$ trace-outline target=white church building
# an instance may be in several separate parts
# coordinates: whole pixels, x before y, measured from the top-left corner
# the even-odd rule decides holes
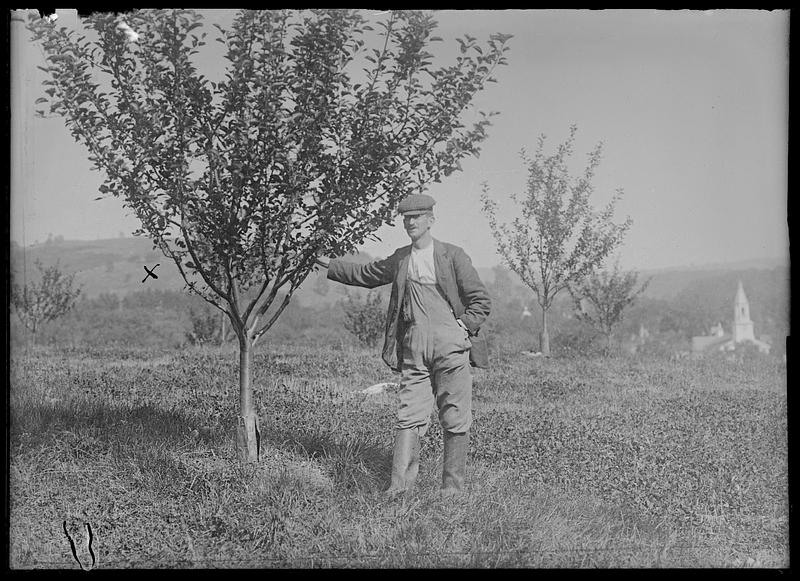
[[[747,342],[753,344],[763,353],[769,353],[770,345],[760,340],[755,337],[753,322],[750,318],[749,303],[740,280],[734,301],[734,317],[731,332],[726,334],[721,323],[711,328],[711,334],[707,336],[697,336],[692,338],[692,351],[696,353],[706,352],[711,350],[728,351],[736,350],[736,345]]]

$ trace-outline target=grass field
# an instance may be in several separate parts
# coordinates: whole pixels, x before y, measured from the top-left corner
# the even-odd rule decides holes
[[[422,466],[416,491],[407,498],[389,501],[380,494],[389,481],[395,394],[367,396],[357,391],[375,383],[396,380],[373,351],[334,345],[311,346],[267,344],[254,358],[254,382],[262,432],[263,459],[257,464],[239,464],[234,450],[237,396],[237,355],[231,350],[138,351],[113,348],[96,351],[43,349],[12,354],[10,405],[10,567],[78,569],[65,528],[83,565],[90,566],[85,522],[90,524],[96,568],[441,567],[789,567],[786,368],[773,360],[747,365],[717,361],[669,361],[626,358],[529,358],[507,349],[494,354],[493,369],[476,373],[474,426],[465,493],[455,500],[437,496],[441,470],[441,433],[435,421],[422,445]]]

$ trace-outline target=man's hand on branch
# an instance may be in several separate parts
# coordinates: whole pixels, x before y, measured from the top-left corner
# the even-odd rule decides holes
[[[315,258],[315,260],[316,264],[322,267],[327,269],[330,263],[330,259],[322,255],[318,254]]]

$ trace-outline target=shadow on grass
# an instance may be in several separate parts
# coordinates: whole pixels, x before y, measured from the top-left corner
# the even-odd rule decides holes
[[[109,403],[75,398],[50,402],[31,398],[19,397],[12,401],[10,412],[10,435],[13,441],[26,434],[26,447],[42,443],[53,435],[63,432],[89,435],[100,440],[125,442],[136,441],[146,444],[178,443],[184,441],[193,428],[201,424],[202,418],[177,408],[165,409],[149,404],[137,406],[114,405]],[[220,430],[209,434],[220,436]]]
[[[210,427],[203,427],[203,421],[210,419],[177,407],[166,409],[151,405],[127,406],[76,398],[50,402],[38,398],[16,398],[11,407],[10,437],[15,449],[21,453],[47,445],[58,439],[74,450],[88,449],[97,444],[117,449],[120,457],[138,457],[142,460],[155,454],[160,457],[178,449],[195,444],[228,449],[236,440],[236,427],[232,420]],[[391,471],[391,451],[376,442],[369,442],[352,435],[345,436],[328,434],[320,430],[301,425],[284,432],[265,430],[262,434],[262,446],[267,445],[319,463],[324,466],[337,488],[353,491],[370,492],[383,489]],[[235,454],[230,450],[230,460],[236,460]]]
[[[288,450],[320,462],[327,467],[335,484],[349,491],[372,492],[382,490],[388,482],[391,470],[392,452],[377,442],[363,440],[351,435],[342,437],[326,433],[320,430],[312,430],[299,426],[286,432],[272,432],[265,430],[262,434],[263,441],[269,445]]]

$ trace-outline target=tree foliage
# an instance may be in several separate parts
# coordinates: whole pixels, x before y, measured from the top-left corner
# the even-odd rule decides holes
[[[392,222],[398,201],[455,171],[464,155],[477,155],[491,116],[479,111],[476,122],[468,126],[460,119],[476,94],[491,80],[494,67],[505,63],[506,35],[492,35],[485,50],[471,37],[460,40],[461,55],[453,65],[437,67],[427,45],[437,41],[434,17],[419,11],[394,12],[374,30],[362,14],[349,10],[276,11],[246,10],[237,14],[230,31],[219,29],[229,69],[218,84],[201,75],[192,59],[206,43],[200,15],[190,10],[147,10],[125,14],[124,21],[139,37],[131,42],[117,15],[99,12],[86,20],[86,37],[36,18],[28,25],[47,54],[46,96],[36,102],[49,104],[49,112],[63,116],[75,139],[87,147],[92,165],[105,174],[101,193],[122,198],[142,222],[142,229],[177,266],[190,288],[231,315],[235,326],[257,338],[270,327],[312,268],[316,252],[338,257],[357,247],[382,224]],[[282,302],[269,316],[265,315],[282,288]]]
[[[347,292],[346,300],[341,302],[345,317],[344,322],[344,327],[363,344],[370,347],[375,347],[383,337],[385,328],[386,310],[382,300],[381,295],[378,291],[369,291],[362,302],[354,293]]]
[[[617,261],[611,270],[596,271],[576,284],[570,286],[569,291],[575,303],[576,315],[578,319],[590,325],[606,337],[606,347],[610,346],[611,337],[615,327],[622,323],[625,312],[646,289],[649,284],[650,278],[636,288],[639,275],[637,271],[624,271],[620,269]]]
[[[497,202],[490,197],[488,185],[484,184],[482,201],[498,250],[505,264],[520,276],[522,280],[535,294],[543,313],[542,352],[549,355],[549,339],[546,323],[547,312],[558,293],[590,275],[621,242],[631,223],[630,217],[620,224],[612,222],[617,201],[622,197],[622,191],[618,189],[611,201],[600,211],[595,211],[588,201],[594,190],[592,181],[602,156],[602,142],[589,155],[589,161],[582,175],[576,178],[571,177],[567,163],[573,152],[577,128],[573,125],[567,140],[559,145],[555,153],[547,156],[544,151],[545,135],[539,137],[537,150],[532,158],[523,150],[521,156],[528,168],[527,191],[523,199],[513,193],[511,197],[520,210],[511,224],[498,223],[496,216]]]
[[[216,342],[220,344],[224,343],[225,338],[224,336],[225,330],[221,313],[217,310],[204,303],[200,305],[191,305],[188,310],[188,315],[190,328],[186,332],[186,338],[192,345],[206,345]]]
[[[454,64],[438,66],[428,48],[437,41],[434,17],[422,11],[393,11],[373,27],[363,14],[354,10],[241,10],[228,30],[219,25],[216,41],[223,46],[227,69],[224,80],[209,81],[194,63],[206,44],[201,15],[193,10],[139,10],[123,15],[98,12],[85,20],[85,35],[34,17],[27,25],[47,56],[45,95],[36,101],[64,119],[75,140],[87,147],[90,163],[104,175],[100,193],[121,198],[140,220],[141,230],[176,265],[188,288],[228,315],[240,346],[240,406],[247,434],[240,439],[254,460],[257,430],[249,380],[253,346],[281,315],[295,291],[315,267],[315,255],[340,256],[358,247],[384,223],[392,223],[399,200],[458,170],[463,157],[478,154],[492,115],[476,110],[473,124],[463,120],[474,98],[493,79],[493,70],[504,64],[509,36],[494,33],[483,47],[473,36],[459,39],[459,53]]]
[[[66,274],[61,271],[58,263],[49,267],[44,267],[40,260],[36,260],[34,264],[39,272],[41,279],[37,282],[24,281],[22,285],[13,282],[12,288],[11,301],[20,320],[27,329],[32,333],[34,340],[42,324],[55,320],[70,311],[74,306],[81,292],[81,288],[74,285],[74,274]]]

